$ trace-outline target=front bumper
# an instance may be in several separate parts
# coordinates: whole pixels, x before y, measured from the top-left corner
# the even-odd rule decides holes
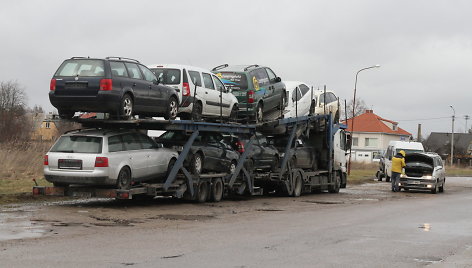
[[[421,178],[403,177],[401,178],[399,183],[400,183],[399,187],[402,188],[409,189],[428,190],[435,189],[437,182],[435,178],[428,179],[423,177]]]

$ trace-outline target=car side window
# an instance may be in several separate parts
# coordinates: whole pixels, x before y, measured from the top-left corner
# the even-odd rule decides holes
[[[216,88],[218,91],[225,92],[225,87],[223,83],[215,76],[212,76],[215,84],[216,86]]]
[[[142,149],[151,149],[156,147],[154,141],[149,138],[148,136],[140,134],[139,134],[136,136],[139,142],[141,143]]]
[[[300,91],[301,91],[303,97],[310,89],[309,88],[309,87],[304,84],[300,84],[299,87]]]
[[[270,81],[274,81],[276,77],[275,73],[269,68],[266,68],[266,69],[268,76],[268,77]]]
[[[125,64],[128,70],[129,76],[130,78],[139,79],[143,79],[140,71],[137,64],[131,63],[126,62]]]
[[[123,62],[120,62],[110,61],[110,66],[113,78],[114,77],[128,77],[128,73],[125,66]]]
[[[200,73],[197,71],[190,71],[190,70],[188,71],[191,81],[192,79],[193,84],[197,86],[202,86],[202,82]]]
[[[259,69],[257,69],[250,72],[250,76],[253,83],[255,89],[257,90],[261,87],[269,85],[269,78],[265,69],[261,68]]]
[[[320,95],[319,102],[320,105],[325,103],[325,94],[324,93]]]
[[[139,141],[136,139],[135,135],[131,134],[125,134],[122,136],[125,147],[127,151],[133,150],[137,150],[141,149],[141,145]]]
[[[327,94],[329,94],[329,102],[333,102],[337,101],[337,97],[331,92]]]
[[[292,92],[292,99],[295,103],[295,101],[299,101],[301,99],[302,95],[302,93],[301,93],[299,88],[297,86]]]
[[[206,73],[202,73],[204,85],[205,88],[210,89],[215,89],[212,79],[211,75]]]
[[[147,68],[141,65],[138,65],[144,75],[144,79],[147,81],[152,82],[157,81],[157,79],[154,73]]]
[[[108,150],[110,153],[113,152],[123,151],[125,150],[123,142],[120,135],[115,135],[117,136],[112,136],[108,138]]]

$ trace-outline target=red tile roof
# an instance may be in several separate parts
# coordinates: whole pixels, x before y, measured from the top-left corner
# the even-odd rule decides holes
[[[372,110],[367,110],[365,113],[355,117],[354,120],[354,132],[365,132],[386,133],[400,135],[413,135],[401,128],[397,127],[396,130],[393,130],[387,125],[383,122],[387,122],[396,125],[399,123],[389,120],[385,119],[375,114],[374,114]],[[347,122],[348,127],[346,131],[352,131],[352,119],[348,119]]]

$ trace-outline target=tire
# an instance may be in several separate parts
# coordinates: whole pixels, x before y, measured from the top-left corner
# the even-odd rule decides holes
[[[167,170],[166,174],[166,178],[164,179],[168,179],[167,178],[175,164],[176,162],[176,160],[177,159],[173,158],[169,161]]]
[[[200,121],[202,118],[202,105],[199,101],[194,104],[193,109],[191,116],[191,119],[195,121]]]
[[[441,186],[439,188],[439,192],[442,193],[444,192],[444,186],[445,182],[443,182]]]
[[[274,155],[273,158],[271,171],[274,172],[275,172],[280,168],[279,164],[280,166],[280,161],[278,155]]]
[[[207,182],[202,181],[198,184],[198,188],[197,188],[195,201],[199,203],[205,203],[208,198],[209,191],[209,187]]]
[[[120,189],[125,190],[129,190],[131,187],[132,180],[131,176],[131,172],[128,167],[123,167],[120,171],[118,175],[117,182],[117,188]]]
[[[335,184],[333,185],[328,186],[328,192],[331,193],[339,193],[340,187],[340,174],[339,176],[338,172],[334,172],[334,177],[335,175],[334,181],[335,179]]]
[[[196,175],[200,175],[202,173],[203,167],[203,158],[201,154],[202,153],[197,153],[195,154],[194,154],[191,160],[190,166],[190,170],[192,174]]]
[[[376,177],[378,181],[382,181],[382,178],[380,170],[378,172],[377,170]]]
[[[223,182],[221,178],[218,178],[212,183],[210,195],[210,200],[213,202],[218,202],[222,200],[224,190],[224,186]]]
[[[293,190],[291,194],[292,197],[299,197],[301,194],[303,188],[303,184],[302,177],[300,172],[296,171],[294,175],[293,182]]]
[[[120,119],[129,120],[133,116],[134,110],[134,103],[132,98],[131,95],[127,94],[125,94],[122,99],[120,103],[120,106],[118,112]]]
[[[237,106],[235,104],[232,109],[229,117],[229,121],[232,122],[237,122],[238,116],[238,112],[239,110]]]
[[[58,111],[60,119],[68,119],[66,120],[72,119],[75,114],[75,112],[69,111]]]
[[[231,174],[233,174],[234,173],[236,169],[237,163],[235,160],[232,160],[228,168],[228,172]]]
[[[386,182],[390,182],[391,181],[391,177],[390,177],[386,174],[385,173]]]
[[[312,101],[310,107],[309,111],[309,115],[313,115],[315,114],[316,102],[314,101]]]
[[[256,123],[262,123],[263,121],[263,107],[262,103],[259,103],[256,109],[255,120]]]
[[[436,194],[439,190],[438,187],[438,183],[436,183],[435,186],[431,191],[432,194]]]
[[[167,109],[166,114],[164,117],[166,120],[173,120],[177,117],[178,111],[178,102],[176,98],[172,96],[169,100]]]

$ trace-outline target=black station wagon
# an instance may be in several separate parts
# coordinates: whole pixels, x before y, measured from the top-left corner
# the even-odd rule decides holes
[[[92,58],[74,57],[64,61],[58,69],[51,80],[49,96],[51,104],[58,109],[59,116],[66,119],[74,117],[75,112],[98,112],[109,113],[112,118],[128,119],[134,115],[147,116],[162,116],[168,119],[173,119],[177,116],[179,101],[176,89],[161,85],[152,71],[135,60],[118,57],[108,57],[104,59]]]

